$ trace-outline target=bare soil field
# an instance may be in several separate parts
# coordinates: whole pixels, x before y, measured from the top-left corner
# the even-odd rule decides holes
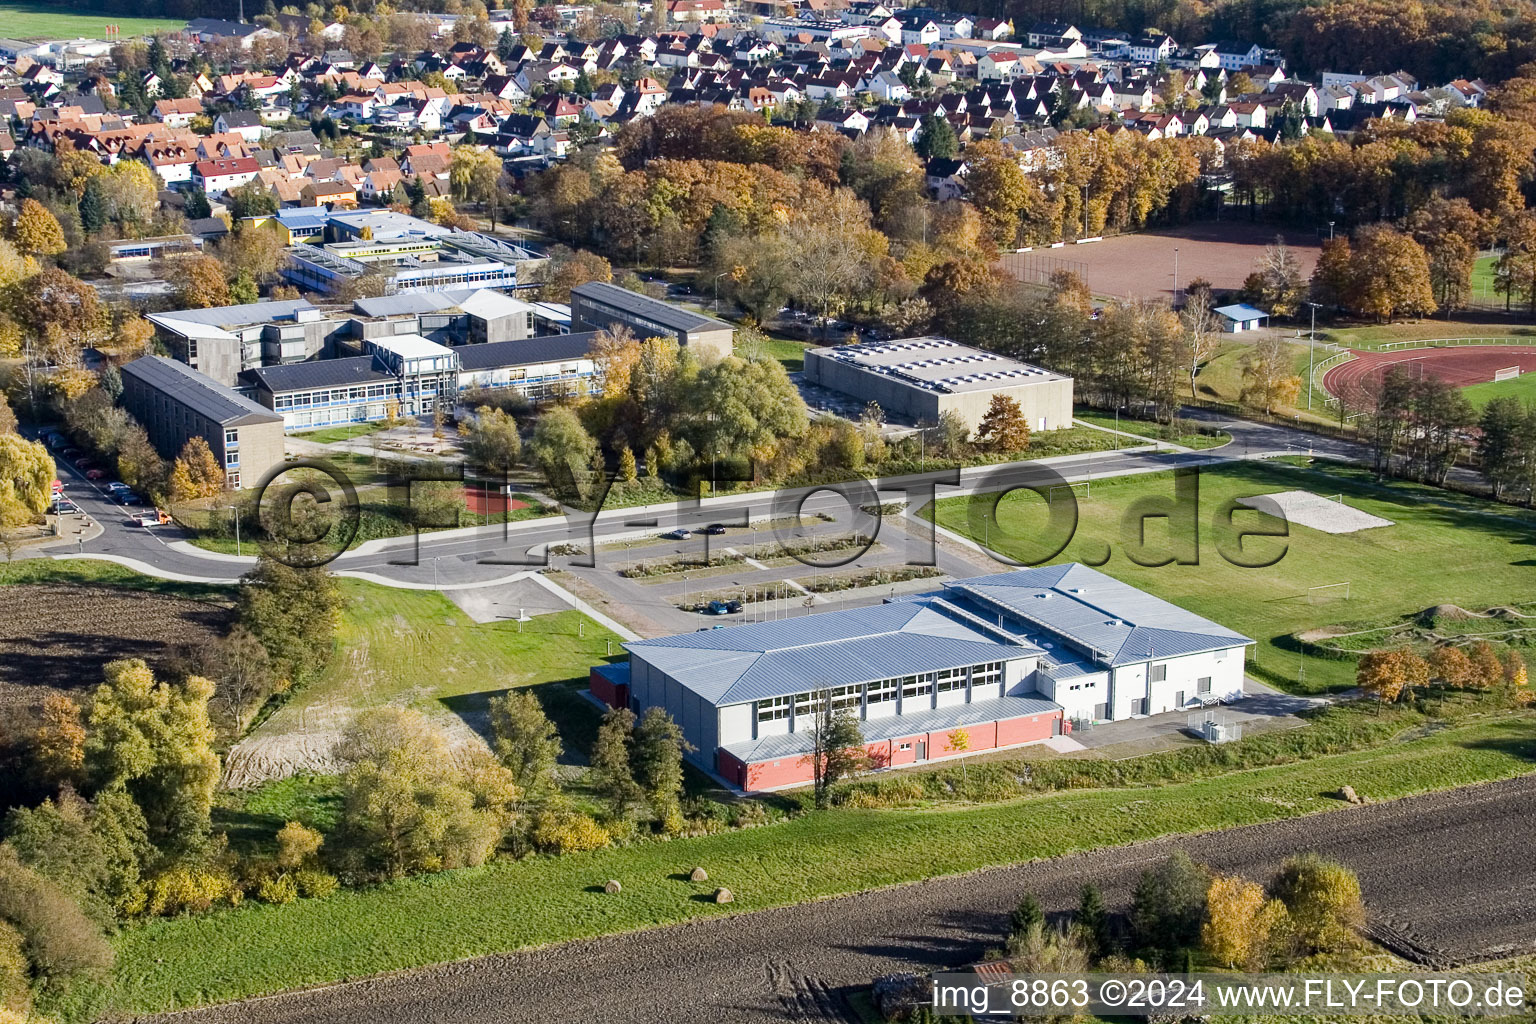
[[[1008,913],[1025,890],[1035,893],[1048,914],[1070,910],[1084,882],[1099,884],[1110,907],[1126,907],[1138,874],[1179,848],[1219,871],[1263,879],[1295,851],[1313,850],[1351,865],[1359,873],[1370,915],[1369,934],[1395,953],[1434,968],[1526,954],[1536,948],[1536,876],[1514,851],[1526,848],[1536,810],[1536,775],[1513,780],[1196,836],[1172,838],[864,893],[860,895],[470,961],[158,1018],[202,1024],[400,1024],[578,1020],[590,1024],[759,1024],[856,1020],[842,999],[882,973],[958,966],[976,960],[1006,932]]]
[[[48,692],[82,692],[99,684],[103,665],[121,658],[143,658],[152,665],[165,663],[183,649],[205,643],[227,631],[229,606],[152,593],[122,589],[50,584],[0,587],[0,714],[8,715],[37,706]]]
[[[1058,258],[1065,264],[1077,264],[1093,294],[1118,297],[1173,298],[1176,248],[1179,289],[1198,278],[1208,279],[1216,290],[1240,288],[1266,247],[1281,234],[1295,256],[1303,278],[1310,277],[1320,253],[1320,240],[1314,235],[1243,220],[1209,221],[1156,231],[1116,236],[1097,242],[1078,244],[1001,257],[1000,266],[1006,271],[1022,278],[1030,276],[1026,269],[1038,265],[1037,257]]]

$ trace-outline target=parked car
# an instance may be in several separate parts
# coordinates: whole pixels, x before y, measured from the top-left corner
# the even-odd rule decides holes
[[[99,481],[105,479],[105,472],[97,468],[88,468],[85,473],[87,479],[93,481]]]
[[[702,528],[700,532],[709,535],[721,535],[726,533],[726,527],[721,524],[711,524]]]
[[[75,459],[83,454],[81,450],[76,447],[70,446],[64,448],[61,453],[62,457],[66,459]]]
[[[88,456],[82,456],[74,459],[72,464],[78,469],[83,471],[91,468],[94,464],[92,459]]]
[[[676,540],[680,540],[689,539],[692,535],[692,531],[686,528],[680,527],[667,532],[662,535],[663,539]]]
[[[712,600],[706,607],[703,613],[709,615],[724,615],[729,614],[728,602],[720,600]]]
[[[54,501],[51,511],[57,515],[76,514],[82,511],[72,500],[59,494]]]
[[[54,433],[49,433],[44,437],[45,442],[50,449],[58,450],[67,444],[67,440],[62,434]]]
[[[132,522],[144,527],[168,524],[171,520],[169,514],[164,510],[156,508],[150,511],[139,513],[130,517]]]
[[[744,607],[742,602],[738,600],[731,600],[726,603],[728,613],[733,614],[741,613]]]

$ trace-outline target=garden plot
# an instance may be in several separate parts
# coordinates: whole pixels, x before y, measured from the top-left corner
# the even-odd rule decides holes
[[[1236,499],[1239,504],[1304,527],[1331,534],[1348,534],[1370,529],[1394,525],[1392,521],[1354,508],[1340,500],[1338,496],[1327,497],[1303,490],[1290,490]]]

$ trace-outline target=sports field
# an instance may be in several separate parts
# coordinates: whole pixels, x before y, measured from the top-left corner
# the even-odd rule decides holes
[[[1505,397],[1514,397],[1529,405],[1536,405],[1536,373],[1526,372],[1519,377],[1508,380],[1477,384],[1463,388],[1463,392],[1474,407],[1480,409],[1494,399]]]
[[[1486,403],[1495,393],[1473,393],[1474,387],[1510,387],[1509,393],[1536,394],[1536,382],[1529,378],[1536,369],[1536,345],[1478,345],[1474,346],[1413,348],[1382,352],[1356,351],[1356,358],[1329,369],[1323,379],[1324,388],[1333,396],[1344,395],[1354,408],[1364,408],[1377,383],[1392,369],[1436,377],[1466,390],[1475,404]],[[1513,380],[1494,382],[1497,371],[1519,366],[1524,376]]]
[[[1280,233],[1295,256],[1303,278],[1310,277],[1321,249],[1316,234],[1279,230],[1275,226],[1225,220],[1198,223],[1169,229],[1116,236],[1095,242],[1036,249],[1027,254],[1006,255],[998,262],[1002,269],[1024,280],[1037,278],[1043,261],[1059,260],[1062,267],[1082,274],[1094,295],[1122,297],[1173,297],[1175,282],[1181,290],[1198,277],[1206,279],[1217,289],[1239,290],[1266,248]]]
[[[186,19],[136,17],[94,11],[89,5],[76,3],[54,5],[0,0],[0,33],[9,38],[25,40],[39,39],[82,38],[107,39],[107,25],[116,25],[120,38],[180,31],[186,26]]]
[[[1405,482],[1377,483],[1362,469],[1321,463],[1309,469],[1258,462],[1209,467],[1200,472],[1198,502],[1170,539],[1168,519],[1147,518],[1144,563],[1166,553],[1197,553],[1198,564],[1141,565],[1128,557],[1137,532],[1132,509],[1159,498],[1171,504],[1175,489],[1172,473],[1093,480],[1090,494],[1077,485],[1077,523],[1070,544],[1050,558],[1062,535],[1048,525],[1046,501],[1027,491],[1015,491],[993,507],[987,495],[939,501],[938,523],[1024,561],[1103,563],[1099,570],[1242,632],[1258,642],[1250,672],[1296,693],[1314,693],[1353,686],[1354,662],[1301,657],[1293,633],[1345,622],[1385,622],[1445,603],[1475,610],[1536,600],[1536,576],[1531,567],[1534,514]],[[1249,537],[1242,546],[1244,560],[1255,564],[1283,554],[1273,565],[1246,568],[1228,558],[1233,538],[1215,527],[1218,513],[1227,501],[1295,490],[1332,497],[1392,524],[1348,533],[1330,534],[1292,523],[1287,538]],[[1238,529],[1251,530],[1280,523],[1255,511],[1235,518]]]

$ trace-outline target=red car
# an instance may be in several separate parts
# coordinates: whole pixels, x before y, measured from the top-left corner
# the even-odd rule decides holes
[[[102,470],[93,468],[86,471],[85,475],[88,480],[97,481],[104,479],[106,475]]]

